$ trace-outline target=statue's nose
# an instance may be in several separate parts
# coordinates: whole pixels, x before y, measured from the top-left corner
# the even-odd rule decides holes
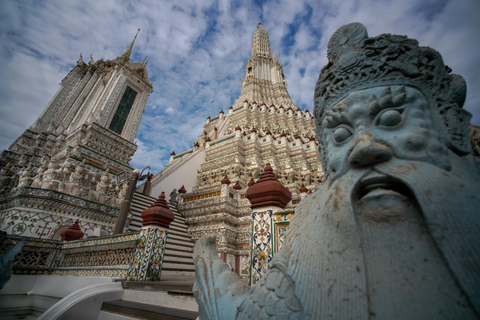
[[[370,166],[382,162],[390,160],[392,156],[392,151],[389,147],[382,143],[377,141],[371,133],[363,133],[357,138],[349,156],[348,160],[351,166],[356,168],[361,167]]]

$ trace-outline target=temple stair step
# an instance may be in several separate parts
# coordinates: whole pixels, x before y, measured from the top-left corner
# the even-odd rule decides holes
[[[103,303],[98,320],[154,319],[167,319],[171,320],[188,319],[196,319],[198,316],[198,306],[193,296],[192,290],[194,278],[190,277],[171,277],[165,281],[123,281],[124,294],[121,300],[108,301]]]

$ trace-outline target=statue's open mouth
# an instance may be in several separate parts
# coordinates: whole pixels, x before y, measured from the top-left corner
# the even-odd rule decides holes
[[[399,196],[406,197],[404,196],[410,197],[411,193],[409,189],[401,182],[388,176],[374,172],[372,172],[362,179],[360,181],[354,189],[353,194],[353,199],[361,200],[364,201],[380,197],[387,195],[391,196],[396,194]]]
[[[416,203],[412,193],[405,184],[400,181],[385,175],[375,172],[371,172],[360,180],[354,188],[352,195],[352,200],[355,212],[364,217],[368,220],[376,222],[392,222],[400,219],[404,219],[406,210],[410,209],[412,204]]]

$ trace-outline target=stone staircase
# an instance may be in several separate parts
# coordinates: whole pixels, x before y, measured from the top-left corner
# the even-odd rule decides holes
[[[124,281],[122,284],[124,291],[123,296],[121,300],[103,302],[101,310],[99,314],[98,320],[116,320],[139,319],[166,319],[171,320],[196,319],[198,316],[198,306],[192,292],[193,281],[179,278],[174,281],[144,282]]]
[[[175,215],[175,219],[170,225],[168,232],[165,252],[161,275],[161,281],[150,282],[136,281],[122,281],[123,295],[121,300],[107,301],[103,303],[98,319],[103,320],[150,319],[167,319],[171,320],[194,319],[198,318],[198,306],[192,292],[194,280],[193,250],[194,244],[188,235],[185,220],[174,205],[169,204],[170,208]],[[152,205],[157,199],[135,192],[130,209],[133,213],[133,218],[128,229],[131,232],[138,232],[142,226],[141,212]]]
[[[167,280],[180,278],[190,278],[193,282],[195,271],[193,260],[193,251],[194,243],[188,235],[184,217],[178,212],[177,207],[169,203],[170,210],[175,214],[175,219],[170,225],[168,233],[164,258],[164,263],[162,267],[161,280]],[[137,232],[141,229],[143,221],[141,217],[141,212],[152,205],[156,200],[154,197],[147,196],[137,192],[136,191],[132,200],[131,209],[133,213],[133,218],[128,229],[131,232]]]

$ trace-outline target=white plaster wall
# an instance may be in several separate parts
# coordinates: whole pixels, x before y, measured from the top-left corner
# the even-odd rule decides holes
[[[197,185],[197,171],[201,170],[201,165],[205,160],[205,152],[206,151],[202,150],[196,154],[192,156],[172,173],[163,180],[158,184],[152,187],[150,195],[153,197],[157,198],[163,190],[166,196],[167,202],[170,194],[174,189],[179,189],[183,184],[188,192],[191,192],[193,187]]]

